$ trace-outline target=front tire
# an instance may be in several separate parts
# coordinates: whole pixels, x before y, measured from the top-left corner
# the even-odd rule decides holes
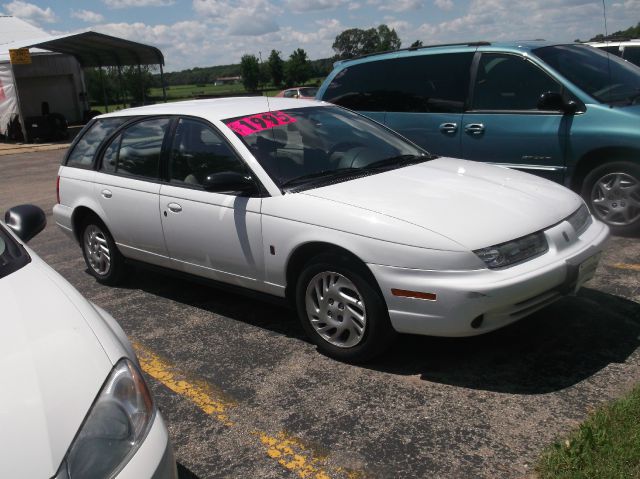
[[[81,238],[83,255],[90,274],[95,277],[98,282],[107,285],[115,285],[120,283],[124,275],[125,266],[124,259],[120,253],[111,235],[105,225],[98,218],[90,218],[83,226]]]
[[[391,326],[386,305],[375,284],[372,284],[363,268],[352,261],[345,262],[344,258],[329,256],[323,256],[309,262],[300,275],[296,285],[296,307],[304,330],[321,352],[326,355],[342,361],[351,362],[363,362],[373,358],[386,350],[396,336],[396,332]]]
[[[640,233],[640,164],[624,161],[617,161],[604,164],[592,170],[585,178],[581,193],[595,217],[608,225],[614,234],[625,236]]]

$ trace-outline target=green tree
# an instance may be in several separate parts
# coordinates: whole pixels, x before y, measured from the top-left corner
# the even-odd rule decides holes
[[[290,56],[285,66],[285,76],[286,84],[290,86],[303,84],[310,78],[311,70],[311,66],[306,53],[302,48],[297,48]]]
[[[377,28],[372,28],[365,30],[354,28],[346,30],[337,35],[332,47],[336,53],[337,57],[342,59],[351,58],[362,55],[379,52],[399,49],[401,45],[401,41],[394,29],[390,29],[387,25],[381,24]]]
[[[282,85],[284,78],[284,62],[280,56],[280,51],[272,50],[268,59],[267,66],[268,64],[269,73],[274,86],[278,86]]]
[[[128,66],[122,68],[122,88],[131,101],[135,103],[142,103],[149,99],[149,90],[153,82],[151,71],[151,67],[147,65],[144,65],[139,68],[136,66]],[[111,75],[116,76],[118,75],[116,68],[111,68]]]
[[[246,54],[241,57],[241,69],[242,81],[245,89],[252,92],[257,90],[260,79],[260,64],[258,58],[254,55]]]
[[[410,48],[416,48],[423,47],[423,42],[420,40],[415,40],[410,46]]]

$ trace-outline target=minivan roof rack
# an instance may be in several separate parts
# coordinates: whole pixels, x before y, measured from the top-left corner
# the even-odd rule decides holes
[[[414,51],[422,49],[434,48],[438,47],[457,46],[487,46],[491,45],[491,42],[485,41],[478,41],[474,42],[448,43],[426,45],[415,47],[411,47],[403,48],[395,50],[391,50],[380,52],[371,53],[348,59],[342,61],[347,61],[359,59],[388,53],[392,53],[406,51]]]

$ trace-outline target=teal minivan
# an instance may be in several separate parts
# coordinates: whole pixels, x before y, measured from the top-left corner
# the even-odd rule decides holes
[[[615,234],[636,234],[640,232],[640,68],[613,55],[584,44],[557,44],[539,41],[506,43],[479,42],[413,48],[338,62],[321,87],[316,98],[334,103],[359,112],[395,130],[430,152],[439,155],[487,162],[536,174],[560,183],[580,193],[598,218],[609,225]]]

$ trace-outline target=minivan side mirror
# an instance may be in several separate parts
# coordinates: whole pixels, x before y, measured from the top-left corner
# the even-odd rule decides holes
[[[46,225],[46,215],[42,209],[34,205],[25,204],[12,207],[5,214],[5,223],[22,241],[27,242],[34,237],[44,229]]]
[[[256,183],[254,181],[250,176],[235,172],[221,172],[207,175],[202,184],[203,188],[207,191],[211,192],[228,193],[243,194],[245,195],[257,191]]]
[[[562,111],[568,114],[572,114],[576,112],[577,108],[576,102],[572,101],[567,102],[561,93],[557,92],[548,91],[541,94],[537,103],[537,109],[545,111]]]

